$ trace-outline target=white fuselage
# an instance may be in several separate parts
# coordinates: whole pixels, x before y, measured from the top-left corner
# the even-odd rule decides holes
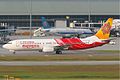
[[[35,29],[33,36],[45,36],[45,34],[85,34],[83,33],[88,34],[86,33],[90,34],[93,32],[89,29],[80,29],[66,28],[56,28],[44,29],[40,28],[36,30]]]
[[[55,49],[61,49],[61,48],[65,50],[68,49],[66,50],[70,50],[85,49],[90,48],[102,45],[105,43],[101,43],[103,42],[95,36],[90,36],[92,37],[83,38],[85,39],[73,38],[69,38],[53,39],[25,39],[15,40],[11,41],[4,45],[3,44],[3,48],[5,48],[11,51],[18,51],[27,50],[25,51],[30,50],[36,50],[44,52],[52,52],[57,50]]]
[[[49,46],[53,47],[54,46],[58,46],[58,45],[54,39],[22,39],[20,40],[15,40],[11,41],[4,45],[3,46],[3,47],[8,49],[11,50],[18,50],[16,51],[21,50],[42,50],[45,46]]]
[[[91,33],[93,33],[88,29],[79,29],[67,28],[53,28],[48,30],[50,30],[50,32],[62,32],[66,33],[64,32],[68,33],[66,32],[71,33],[81,33],[81,34],[86,32]]]

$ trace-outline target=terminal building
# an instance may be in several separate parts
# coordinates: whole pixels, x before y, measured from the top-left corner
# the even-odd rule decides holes
[[[46,18],[50,25],[51,26],[58,26],[59,23],[59,27],[60,26],[65,26],[69,27],[70,23],[74,21],[78,22],[82,22],[86,21],[91,22],[98,22],[102,20],[106,20],[107,18],[112,17],[116,19],[120,19],[120,0],[0,0],[0,26],[13,26],[17,28],[28,27],[30,27],[30,21],[33,28],[42,26],[41,25],[41,19],[39,19],[43,16]],[[64,25],[60,25],[61,21]]]

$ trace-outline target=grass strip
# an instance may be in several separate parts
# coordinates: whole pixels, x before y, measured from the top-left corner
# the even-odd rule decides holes
[[[119,79],[119,66],[117,65],[108,65],[110,66],[105,65],[101,66],[103,65],[99,66],[0,66],[0,78],[3,79],[4,77],[4,75],[15,76],[13,77],[24,79],[74,79],[72,80],[77,79]]]
[[[106,61],[110,60],[109,61],[115,60],[114,61],[120,60],[118,55],[112,55],[114,56],[108,55],[103,56],[105,55],[93,55],[95,54],[91,55],[92,54],[88,55],[52,55],[44,56],[46,55],[41,55],[37,56],[39,55],[35,56],[0,56],[0,61],[87,61],[85,60],[89,61],[87,60],[93,61],[94,60],[99,61],[103,61],[108,60]]]

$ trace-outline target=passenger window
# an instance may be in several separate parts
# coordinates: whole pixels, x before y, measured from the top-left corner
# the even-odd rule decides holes
[[[86,40],[85,43],[88,44],[89,44],[89,40]]]

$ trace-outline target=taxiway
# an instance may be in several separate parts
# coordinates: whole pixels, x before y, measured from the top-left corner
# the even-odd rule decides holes
[[[43,66],[48,65],[119,65],[120,64],[119,61],[0,61],[0,66],[40,66],[45,65]]]

